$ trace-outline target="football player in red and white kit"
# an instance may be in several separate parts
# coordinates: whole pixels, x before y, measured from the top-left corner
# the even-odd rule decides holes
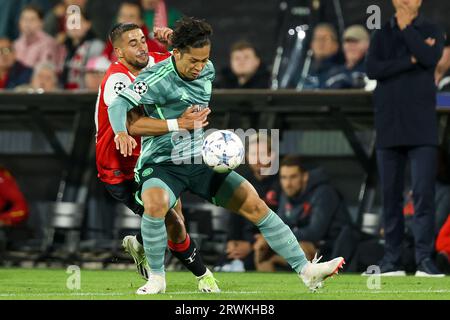
[[[142,118],[130,116],[128,120],[128,132],[135,134],[132,144],[135,148],[128,148],[124,154],[119,153],[120,145],[127,144],[121,137],[115,136],[110,124],[107,110],[120,91],[129,86],[143,69],[170,57],[170,53],[149,53],[145,37],[141,29],[136,24],[118,24],[112,29],[110,36],[118,61],[112,64],[107,71],[100,87],[95,112],[96,134],[96,162],[99,178],[104,184],[111,196],[124,204],[134,212],[142,216],[144,208],[135,201],[134,195],[135,189],[134,168],[140,153],[140,139],[136,136],[149,135],[160,135],[169,132],[166,120],[154,119],[148,117]],[[167,215],[165,220],[168,234],[168,245],[171,252],[177,258],[197,277],[199,290],[205,292],[219,292],[216,281],[211,273],[204,264],[193,241],[191,241],[184,224],[184,220],[181,210],[181,203],[179,200],[177,206]],[[123,247],[134,258],[138,271],[144,278],[148,279],[149,269],[144,250],[141,234],[134,236],[126,236],[123,241]],[[195,112],[195,108],[191,108],[178,119],[178,125],[180,129],[192,130],[199,125],[206,126],[209,109],[199,112]],[[158,29],[155,35],[161,39],[167,39],[170,35],[170,29]],[[139,109],[132,112],[140,113]]]

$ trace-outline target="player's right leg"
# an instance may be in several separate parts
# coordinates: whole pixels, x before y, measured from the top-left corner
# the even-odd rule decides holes
[[[167,233],[165,223],[165,217],[169,209],[175,205],[176,197],[167,185],[160,179],[153,178],[144,182],[142,187],[141,196],[144,207],[144,213],[141,222],[141,231],[143,239],[146,257],[149,262],[151,271],[149,277],[148,282],[137,290],[136,294],[151,294],[164,293],[166,288],[164,261],[167,244]]]
[[[322,286],[322,281],[331,276],[337,273],[344,263],[344,259],[340,257],[324,263],[318,263],[320,259],[314,258],[312,262],[309,262],[300,246],[296,237],[288,226],[281,220],[277,214],[272,211],[258,195],[253,186],[247,181],[235,172],[231,172],[223,181],[215,196],[217,204],[242,215],[258,227],[268,244],[275,252],[286,260],[289,264],[299,275],[307,287],[314,291]]]

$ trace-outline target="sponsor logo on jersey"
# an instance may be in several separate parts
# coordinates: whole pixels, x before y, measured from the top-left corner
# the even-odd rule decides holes
[[[153,170],[152,168],[148,168],[144,170],[142,174],[143,177],[146,177],[152,174]]]

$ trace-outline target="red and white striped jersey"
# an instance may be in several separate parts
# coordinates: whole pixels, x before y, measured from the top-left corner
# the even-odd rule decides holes
[[[120,91],[129,86],[136,78],[129,70],[126,66],[119,62],[114,62],[109,68],[106,73],[100,86],[97,100],[95,113],[96,135],[96,164],[100,180],[109,184],[117,184],[127,180],[134,179],[134,168],[141,150],[141,137],[134,137],[138,145],[133,151],[132,156],[123,157],[116,148],[114,141],[115,135],[109,121],[107,109],[118,95]],[[149,67],[170,57],[170,53],[163,53],[151,52],[148,67]]]

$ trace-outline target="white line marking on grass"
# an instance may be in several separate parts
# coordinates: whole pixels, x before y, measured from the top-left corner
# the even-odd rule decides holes
[[[129,293],[119,292],[114,293],[114,292],[109,293],[103,292],[88,292],[82,293],[84,292],[74,293],[60,293],[62,292],[54,293],[6,293],[0,294],[0,297],[15,297],[19,296],[28,297],[51,296],[96,296],[116,296],[135,295],[134,291]],[[272,293],[274,294],[287,293],[286,291],[282,291],[278,292],[274,291],[223,291],[218,294],[267,294]],[[203,294],[208,295],[207,293],[203,293],[198,291],[181,291],[179,292],[166,292],[166,295],[180,295]]]
[[[294,293],[303,294],[308,293],[313,295],[328,294],[355,294],[359,293],[378,294],[391,294],[414,293],[450,293],[450,290],[434,290],[430,289],[430,290],[361,290],[340,290],[320,291],[315,293],[309,292],[285,291],[222,291],[213,295],[228,294],[248,295],[263,294],[290,294]],[[0,294],[0,297],[42,297],[46,296],[63,297],[90,296],[120,296],[135,295],[134,292],[125,293],[123,292],[112,292],[108,293],[104,292],[88,292],[70,293],[55,292],[51,293],[4,293]],[[184,295],[199,294],[210,295],[207,293],[202,293],[198,291],[182,291],[180,292],[166,292],[165,295]]]
[[[118,296],[129,295],[126,293],[23,293],[25,294],[18,293],[12,293],[10,294],[0,294],[0,297],[30,297],[51,296],[61,297],[65,296]]]
[[[450,290],[446,290],[442,289],[442,290],[438,289],[434,290],[433,289],[427,290],[371,290],[367,289],[369,290],[341,290],[326,292],[329,293],[360,293],[381,294],[387,294],[396,293],[394,294],[403,293],[450,293]]]

